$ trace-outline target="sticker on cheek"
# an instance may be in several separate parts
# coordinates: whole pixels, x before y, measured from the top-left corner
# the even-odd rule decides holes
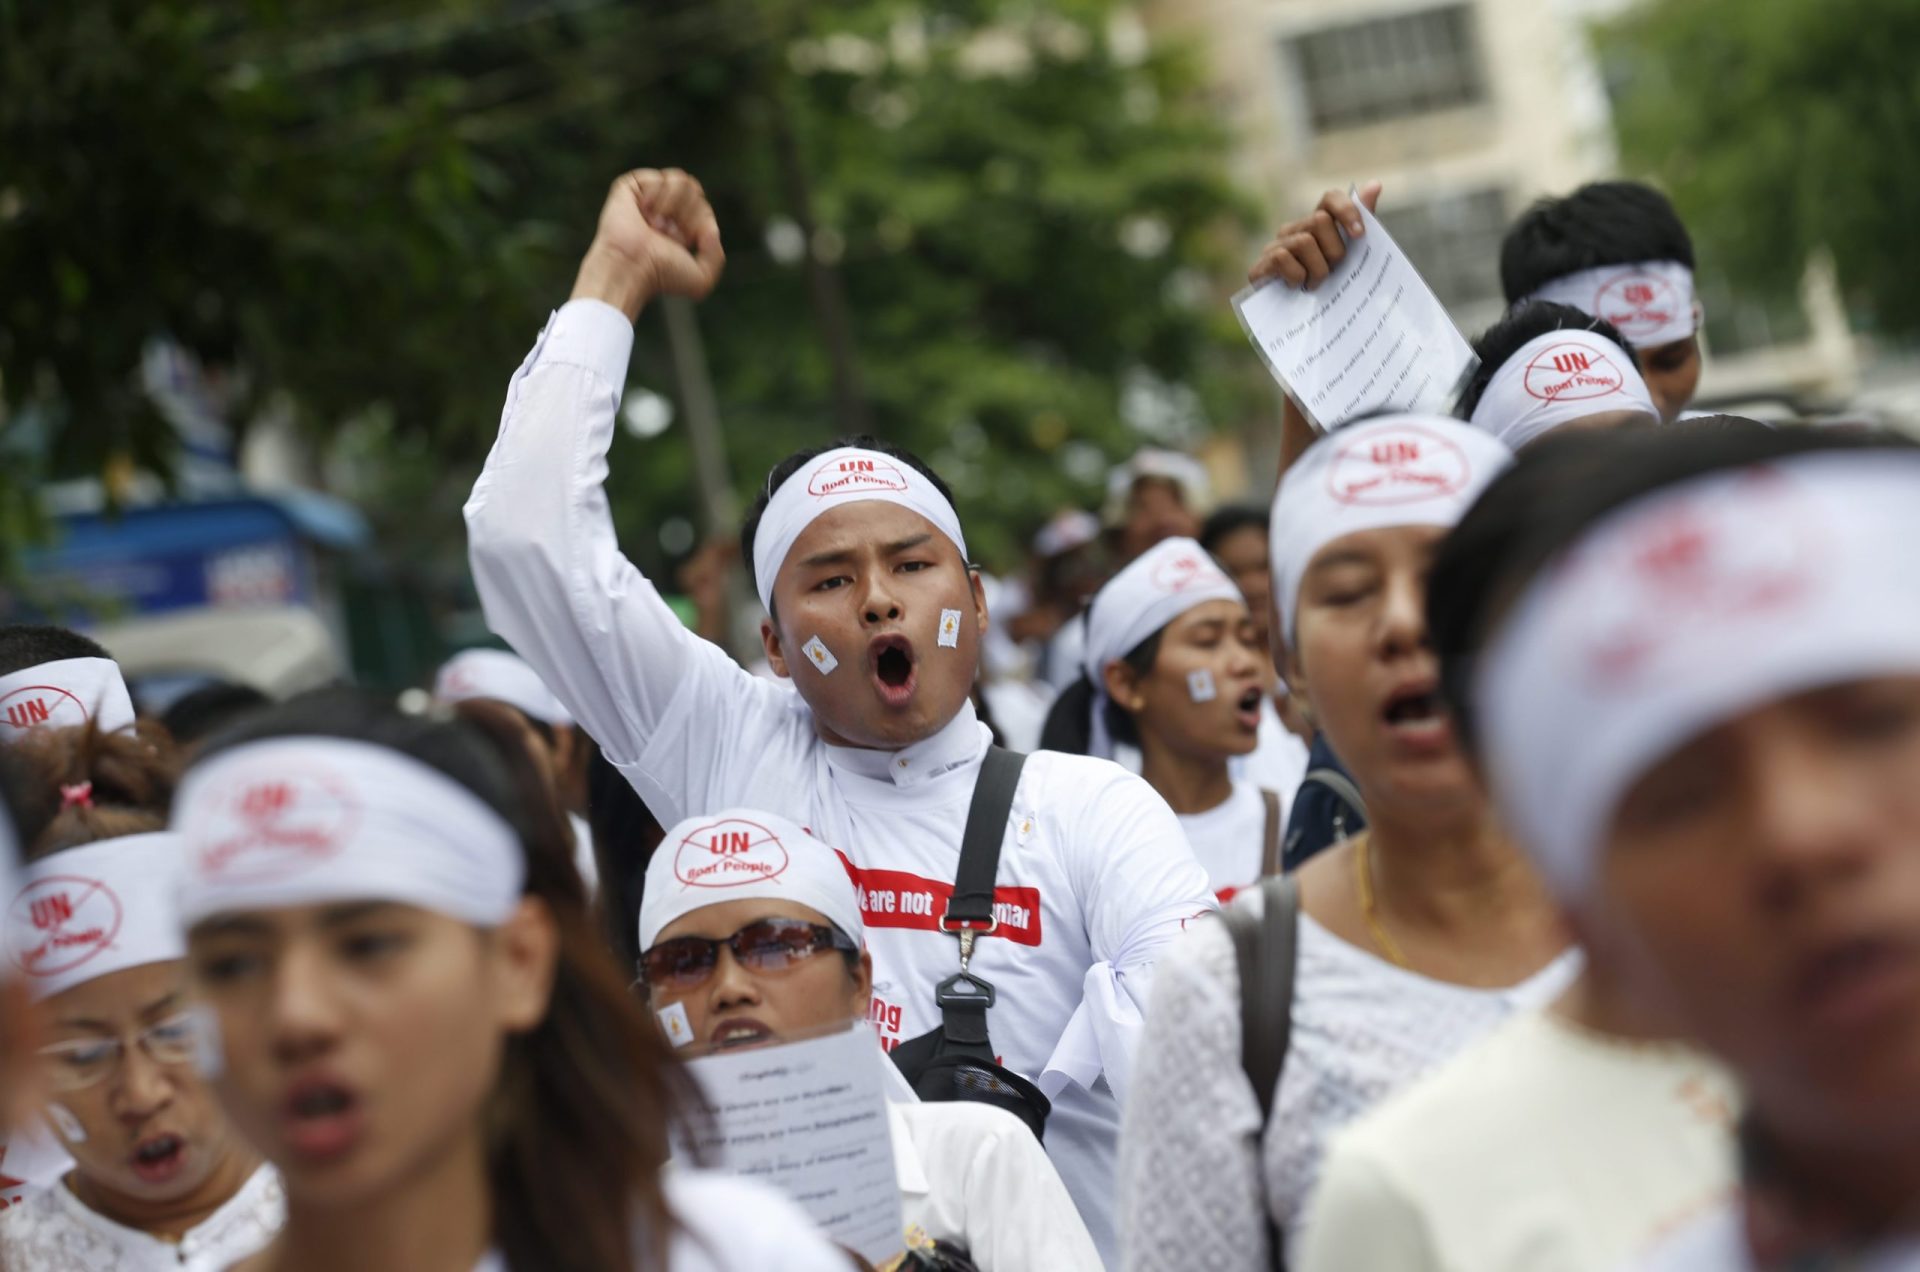
[[[957,648],[959,639],[961,611],[952,609],[942,609],[937,639],[939,647]]]
[[[87,1143],[88,1137],[84,1128],[76,1116],[62,1104],[55,1102],[47,1105],[48,1117],[63,1138],[69,1143],[78,1144]]]
[[[690,1044],[693,1040],[689,1018],[684,1005],[677,1002],[655,1012],[665,1035],[677,1049]]]
[[[817,635],[808,640],[803,647],[803,651],[809,660],[823,676],[837,669],[838,661]]]
[[[1188,675],[1187,680],[1191,700],[1196,703],[1204,703],[1214,700],[1217,695],[1215,682],[1209,669],[1202,668],[1191,671]]]

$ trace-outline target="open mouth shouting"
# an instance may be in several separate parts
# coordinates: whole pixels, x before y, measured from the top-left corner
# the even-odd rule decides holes
[[[1245,730],[1257,732],[1260,723],[1262,691],[1258,686],[1251,686],[1235,700],[1234,707],[1235,719]]]
[[[1437,681],[1427,678],[1405,683],[1390,693],[1380,713],[1389,735],[1397,741],[1420,750],[1442,749],[1451,742],[1452,734],[1449,714],[1437,691]]]
[[[710,1047],[715,1051],[754,1047],[779,1041],[771,1029],[759,1021],[748,1017],[735,1017],[726,1019],[717,1024],[709,1036]]]
[[[129,1162],[135,1175],[145,1183],[153,1185],[165,1184],[177,1177],[187,1165],[187,1143],[180,1136],[163,1132],[143,1138],[136,1146]]]
[[[872,681],[881,700],[889,707],[902,708],[910,703],[917,685],[917,661],[910,641],[899,633],[875,637],[867,649],[867,664]]]
[[[317,1163],[343,1156],[355,1146],[363,1133],[365,1119],[360,1099],[351,1089],[328,1078],[317,1076],[300,1080],[291,1089],[282,1107],[282,1124],[288,1145],[296,1157]]]

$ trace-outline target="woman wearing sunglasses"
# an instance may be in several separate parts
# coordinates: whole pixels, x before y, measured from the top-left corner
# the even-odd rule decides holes
[[[790,821],[754,810],[733,810],[686,820],[670,830],[649,865],[639,925],[641,980],[664,1033],[686,1047],[708,1052],[770,1045],[819,1035],[868,1017],[874,989],[858,897],[839,855]],[[1100,1269],[1098,1253],[1051,1161],[1025,1125],[1004,1110],[969,1102],[919,1103],[902,1080],[890,1089],[889,1113],[895,1161],[910,1245],[923,1238],[964,1256],[981,1271]],[[890,1080],[894,1067],[876,1055]]]
[[[162,832],[174,771],[167,752],[149,740],[70,729],[36,735],[19,745],[17,757],[45,791],[64,792],[51,821],[37,835],[19,885],[5,897],[7,964],[39,1000],[49,1038],[40,1053],[48,1124],[74,1165],[60,1181],[0,1215],[0,1265],[15,1269],[58,1268],[94,1272],[175,1269],[218,1272],[264,1245],[282,1223],[283,1201],[277,1177],[231,1127],[194,1065],[196,1031],[174,898],[182,858],[178,838]]]
[[[688,1272],[740,1268],[845,1272],[848,1263],[789,1202],[751,1184],[694,1170],[663,1173],[669,1135],[692,1093],[596,937],[557,804],[499,709],[469,705],[459,718],[410,716],[361,695],[329,692],[254,716],[198,757],[182,783],[173,822],[188,848],[181,906],[193,974],[216,1018],[224,1065],[218,1092],[234,1121],[283,1173],[289,1218],[282,1234],[244,1272],[354,1269],[358,1272]]]

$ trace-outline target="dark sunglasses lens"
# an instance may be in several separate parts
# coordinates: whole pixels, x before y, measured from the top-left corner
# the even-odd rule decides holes
[[[696,985],[712,973],[717,961],[716,944],[703,939],[686,937],[662,942],[643,954],[642,959],[647,981],[650,985],[668,988],[684,988]]]
[[[741,931],[735,938],[735,948],[742,962],[755,970],[776,971],[789,967],[812,954],[819,945],[819,938],[813,925],[797,920],[776,920],[754,923]]]

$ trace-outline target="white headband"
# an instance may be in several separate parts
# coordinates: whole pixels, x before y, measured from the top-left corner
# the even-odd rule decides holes
[[[77,658],[44,663],[0,678],[0,746],[18,740],[37,727],[59,728],[83,725],[92,720],[101,732],[113,732],[135,723],[135,712],[118,664],[107,658]]]
[[[1199,461],[1184,453],[1155,448],[1146,448],[1136,452],[1126,463],[1112,469],[1109,474],[1105,518],[1109,524],[1117,524],[1124,520],[1127,503],[1135,486],[1143,480],[1156,479],[1171,481],[1180,489],[1182,499],[1189,511],[1203,515],[1211,502],[1211,484],[1205,468]]]
[[[513,653],[491,649],[468,649],[457,654],[439,669],[433,691],[435,699],[448,704],[477,699],[495,700],[513,707],[532,719],[556,727],[570,727],[575,721],[530,665]]]
[[[1608,515],[1533,581],[1485,649],[1475,697],[1492,787],[1505,817],[1556,890],[1575,893],[1589,882],[1617,800],[1638,775],[1688,739],[1761,703],[1817,686],[1880,674],[1920,671],[1920,537],[1920,456],[1826,452],[1708,476],[1656,492]]]
[[[921,514],[955,545],[964,560],[967,552],[956,511],[932,483],[911,465],[877,452],[856,448],[840,448],[809,461],[773,492],[754,535],[753,554],[755,581],[762,604],[771,612],[774,581],[797,539],[820,514],[845,504],[868,501],[891,503]]]
[[[648,864],[638,927],[640,949],[651,949],[666,926],[688,913],[711,905],[743,899],[781,900],[802,904],[818,912],[857,943],[864,943],[864,929],[858,897],[841,855],[786,818],[752,809],[733,809],[683,820],[668,831]]]
[[[1684,340],[1695,334],[1698,318],[1693,270],[1675,261],[1655,261],[1588,269],[1557,278],[1535,291],[1528,299],[1564,304],[1611,322],[1636,349],[1656,347]]]
[[[183,959],[187,951],[174,903],[184,860],[180,837],[167,832],[114,838],[58,852],[30,864],[23,873],[24,885],[11,895],[5,915],[5,940],[9,967],[24,976],[33,996],[40,1001],[89,981],[135,967]]]
[[[1459,420],[1436,416],[1400,414],[1347,426],[1316,441],[1285,474],[1272,509],[1270,540],[1273,594],[1280,607],[1283,639],[1293,640],[1300,585],[1313,558],[1329,543],[1353,533],[1398,526],[1452,526],[1498,473],[1511,462],[1511,451],[1492,436]]]
[[[1564,424],[1593,415],[1626,411],[1641,412],[1658,422],[1661,416],[1629,353],[1607,337],[1581,328],[1550,331],[1527,343],[1498,368],[1472,412],[1470,422],[1515,449]]]
[[[424,908],[482,927],[497,926],[513,913],[526,879],[524,849],[512,828],[479,797],[437,769],[381,745],[333,737],[306,736],[265,740],[218,753],[190,770],[176,797],[172,826],[185,840],[187,859],[181,909],[186,927],[217,913],[358,900],[391,901]]]

